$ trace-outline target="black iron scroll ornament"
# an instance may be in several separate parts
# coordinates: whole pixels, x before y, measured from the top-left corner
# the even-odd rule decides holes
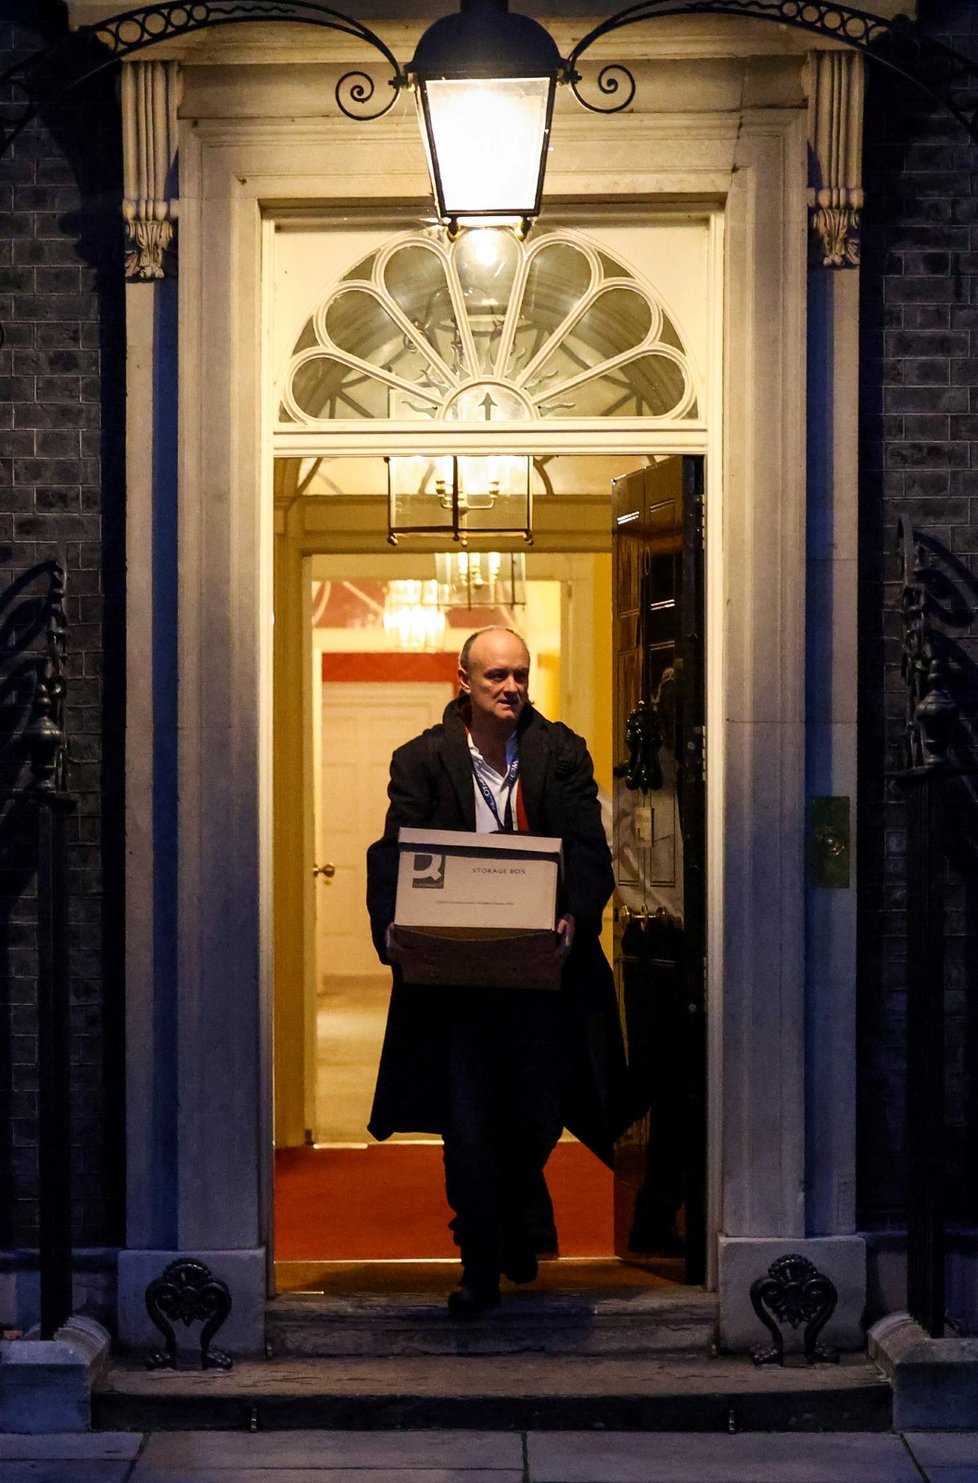
[[[178,1345],[173,1323],[180,1322],[186,1327],[199,1320],[203,1325],[199,1339],[202,1369],[232,1369],[232,1360],[225,1351],[211,1347],[211,1342],[230,1314],[232,1299],[228,1285],[216,1277],[204,1263],[191,1258],[180,1258],[169,1264],[163,1273],[148,1285],[145,1295],[146,1308],[150,1318],[164,1338],[164,1349],[151,1354],[145,1362],[149,1370],[176,1368]]]
[[[361,22],[314,0],[195,0],[162,0],[158,3],[120,13],[94,25],[82,27],[52,45],[20,59],[0,75],[0,87],[14,94],[16,102],[0,123],[0,151],[1,155],[45,105],[60,98],[115,64],[158,43],[224,25],[260,22],[305,24],[339,32],[366,44],[378,54],[389,71],[390,96],[376,99],[377,81],[368,73],[356,69],[342,75],[333,89],[338,108],[349,118],[371,120],[388,113],[407,84],[407,76],[392,52],[377,34]]]
[[[85,27],[18,61],[0,75],[0,93],[12,98],[0,123],[0,155],[43,108],[116,63],[158,43],[219,26],[251,22],[305,24],[340,32],[373,48],[389,71],[390,96],[377,97],[377,80],[359,68],[342,75],[335,87],[336,104],[347,117],[372,120],[386,113],[410,84],[409,73],[379,36],[361,22],[315,0],[162,0]],[[578,66],[595,42],[635,23],[669,17],[710,14],[768,21],[842,42],[924,89],[955,116],[974,139],[978,140],[978,109],[974,93],[978,67],[967,58],[929,38],[916,24],[901,16],[890,19],[829,0],[643,0],[614,13],[581,38],[562,65],[560,80],[568,83],[579,102],[592,112],[619,112],[629,107],[636,93],[635,77],[623,62],[604,63],[593,78],[585,79]],[[506,0],[462,0],[470,6],[506,9]]]
[[[796,1330],[804,1322],[804,1357],[810,1364],[819,1361],[837,1362],[839,1356],[835,1348],[818,1343],[818,1337],[834,1311],[838,1300],[837,1290],[831,1280],[817,1270],[812,1262],[799,1254],[787,1254],[771,1264],[766,1275],[754,1281],[750,1289],[750,1299],[755,1313],[772,1335],[773,1344],[755,1347],[753,1358],[756,1365],[784,1364],[784,1341],[780,1326],[786,1323]]]
[[[951,694],[955,667],[949,656],[942,636],[931,623],[932,603],[928,580],[932,573],[924,548],[915,535],[910,517],[903,513],[898,518],[897,543],[901,564],[900,612],[903,624],[903,647],[901,671],[906,687],[904,742],[904,764],[911,768],[941,769],[947,765],[950,740],[959,715],[958,707]]]
[[[594,112],[620,112],[630,105],[637,91],[634,76],[622,62],[604,64],[590,86],[597,86],[600,99],[588,98],[581,89],[585,81],[577,66],[580,60],[597,41],[637,22],[694,14],[709,14],[763,20],[835,39],[920,86],[957,118],[974,140],[978,140],[978,108],[974,96],[978,67],[971,60],[933,40],[904,15],[890,19],[829,0],[645,0],[626,7],[597,25],[578,42],[567,58],[565,76],[580,104]]]

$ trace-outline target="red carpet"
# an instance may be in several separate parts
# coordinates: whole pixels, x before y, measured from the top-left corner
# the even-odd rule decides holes
[[[363,1261],[393,1259],[422,1260],[458,1255],[447,1226],[451,1213],[444,1196],[441,1147],[429,1144],[387,1144],[358,1149],[287,1148],[276,1152],[275,1217],[276,1259],[283,1261]],[[547,1178],[554,1205],[562,1257],[610,1256],[613,1251],[613,1176],[581,1143],[560,1143],[547,1166]]]

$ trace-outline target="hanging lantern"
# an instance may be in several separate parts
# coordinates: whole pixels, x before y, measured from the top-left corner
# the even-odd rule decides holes
[[[436,20],[422,36],[406,72],[415,89],[438,216],[453,230],[472,224],[513,224],[525,229],[530,219],[539,214],[556,86],[565,69],[555,42],[540,24],[526,16],[509,13],[508,0],[461,0],[460,13]]]
[[[483,456],[393,457],[387,458],[389,499],[389,542],[395,546],[401,536],[438,536],[465,546],[471,537],[518,537],[532,544],[531,459],[525,455],[496,454]]]
[[[435,561],[440,603],[444,607],[496,607],[510,608],[526,604],[526,558],[524,553],[506,553],[463,550],[436,554]]]

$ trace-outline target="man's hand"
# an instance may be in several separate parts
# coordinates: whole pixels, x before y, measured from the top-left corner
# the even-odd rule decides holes
[[[395,936],[395,925],[392,921],[387,927],[385,934],[385,953],[389,962],[401,962],[404,956],[403,951]]]
[[[570,914],[565,914],[558,922],[556,930],[557,938],[556,956],[561,959],[565,959],[571,949],[575,932],[575,918]]]

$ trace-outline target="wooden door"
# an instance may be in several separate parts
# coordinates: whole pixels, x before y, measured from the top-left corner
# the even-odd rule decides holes
[[[326,682],[322,683],[322,836],[318,843],[318,862],[332,867],[332,875],[320,875],[317,898],[317,987],[321,991],[346,987],[352,981],[378,976],[389,983],[389,971],[380,965],[373,947],[365,901],[365,860],[367,847],[382,834],[387,805],[387,787],[392,750],[439,721],[455,690],[447,682]]]
[[[615,1247],[620,1257],[655,1265],[678,1280],[697,1283],[703,1279],[705,1240],[705,735],[703,611],[703,459],[676,456],[614,482],[614,849],[616,874],[615,969],[637,1119],[616,1150]]]

